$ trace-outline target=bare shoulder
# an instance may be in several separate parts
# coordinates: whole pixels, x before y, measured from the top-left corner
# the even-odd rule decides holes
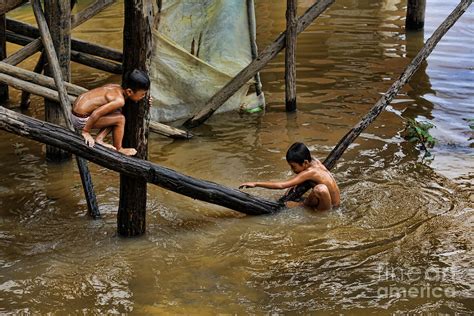
[[[113,102],[115,101],[121,103],[121,105],[125,104],[125,100],[123,94],[121,86],[116,84],[109,84],[102,87],[104,90],[104,94],[107,101],[108,102]]]

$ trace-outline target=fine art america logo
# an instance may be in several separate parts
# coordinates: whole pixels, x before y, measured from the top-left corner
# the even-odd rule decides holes
[[[379,297],[384,298],[452,298],[456,296],[456,288],[451,284],[456,284],[456,270],[450,267],[444,268],[435,267],[421,268],[413,267],[409,268],[393,267],[386,265],[379,265],[378,272],[378,281],[383,285],[378,287],[377,293]]]

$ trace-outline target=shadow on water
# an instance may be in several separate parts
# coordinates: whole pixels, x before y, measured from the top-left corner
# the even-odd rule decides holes
[[[119,175],[92,163],[91,169],[103,219],[92,222],[88,217],[75,163],[53,164],[44,161],[44,148],[40,144],[5,133],[0,133],[0,166],[3,172],[0,180],[0,313],[194,313],[314,313],[355,315],[428,312],[451,314],[472,312],[472,223],[472,155],[465,150],[471,145],[463,120],[472,114],[472,36],[473,14],[469,11],[448,34],[387,111],[350,146],[333,171],[343,193],[341,207],[331,212],[314,213],[302,208],[286,210],[270,216],[252,217],[183,197],[152,185],[148,188],[147,233],[143,237],[127,240],[116,236],[116,216],[119,191]],[[216,116],[193,132],[198,136],[189,141],[169,140],[156,135],[150,135],[149,160],[181,172],[236,188],[241,182],[253,180],[275,180],[292,176],[284,158],[288,146],[297,140],[308,144],[314,156],[323,160],[337,142],[367,111],[398,76],[428,36],[454,6],[437,0],[428,3],[425,32],[404,33],[405,2],[397,1],[344,1],[339,1],[298,38],[297,61],[298,112],[284,114],[284,61],[282,53],[264,69],[262,76],[268,106],[265,113],[240,116],[234,113]],[[119,2],[74,32],[74,36],[120,49],[123,1]],[[439,145],[433,149],[435,157],[429,166],[419,162],[419,151],[400,137],[404,117],[434,120]],[[271,42],[284,27],[285,2],[257,1],[259,48]],[[119,77],[73,64],[73,81],[89,88],[108,82],[116,82]],[[42,99],[34,97],[28,115],[43,118]],[[246,191],[270,199],[278,197],[281,192],[260,189]],[[33,22],[31,11],[23,10],[12,15],[27,22]],[[13,89],[10,106],[15,107],[20,96]],[[301,14],[313,1],[299,1]],[[418,295],[408,296],[399,290],[418,290]],[[28,60],[21,65],[32,69],[35,60]],[[80,1],[79,7],[91,2]]]

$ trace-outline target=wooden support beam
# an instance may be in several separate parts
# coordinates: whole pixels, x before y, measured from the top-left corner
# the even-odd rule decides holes
[[[2,0],[0,3],[0,15],[3,15],[12,10],[28,2],[27,0]]]
[[[418,30],[423,29],[424,25],[425,15],[426,4],[426,0],[407,0],[407,9],[405,25],[407,30]]]
[[[285,61],[285,107],[287,112],[292,112],[296,111],[296,65],[295,61],[296,57],[297,23],[297,0],[287,0],[286,21],[286,38]]]
[[[74,131],[71,120],[71,106],[66,89],[63,83],[60,66],[54,47],[47,23],[42,10],[40,0],[32,0],[33,11],[35,15],[39,28],[45,52],[59,93],[60,103],[66,125],[70,131]],[[91,178],[86,161],[76,156],[77,163],[79,168],[82,182],[88,207],[89,213],[93,218],[100,216]]]
[[[152,132],[165,136],[172,138],[179,139],[189,139],[193,137],[193,134],[188,131],[183,130],[166,125],[161,123],[150,121],[149,124],[149,130]]]
[[[6,47],[6,18],[4,14],[0,14],[0,60],[4,60],[7,56]],[[0,103],[6,101],[9,97],[8,86],[3,84],[0,84]]]
[[[202,109],[184,123],[185,126],[190,128],[198,126],[204,122],[225,102],[237,91],[245,84],[272,59],[285,47],[286,32],[282,32],[274,42],[269,45],[259,54],[258,58],[253,61],[246,67],[242,70],[232,79],[206,103]],[[336,0],[321,0],[312,5],[298,20],[297,30],[297,34],[301,33],[305,29],[323,12]]]
[[[124,2],[123,52],[124,56],[123,65],[124,74],[135,69],[140,69],[148,73],[151,59],[153,39],[152,35],[153,15],[153,5],[151,1],[143,0],[130,0]],[[146,194],[147,190],[146,181],[122,174],[120,178],[120,199],[117,219],[118,231],[120,235],[129,237],[144,234],[146,229]],[[126,119],[125,131],[123,141],[123,146],[137,149],[137,157],[147,160],[148,148],[148,125],[149,107],[146,103],[149,96],[149,91],[146,98],[139,102],[138,106],[128,99],[122,111]]]
[[[113,62],[90,55],[72,50],[71,53],[71,60],[78,63],[108,72],[118,74],[122,73],[122,65],[118,63]],[[7,41],[20,45],[26,45],[33,41],[37,41],[30,38],[22,35],[16,34],[10,31],[7,31]]]
[[[247,14],[249,30],[252,60],[255,60],[258,56],[258,50],[256,38],[256,26],[255,7],[254,0],[247,0]],[[259,72],[257,72],[254,77],[255,81],[255,91],[257,95],[262,95],[262,86]]]
[[[46,59],[44,52],[42,52],[39,57],[37,62],[33,70],[34,75],[35,74],[41,74],[43,71],[45,63],[45,57]],[[24,110],[28,109],[30,104],[30,95],[32,94],[26,91],[22,91],[20,106],[21,109]],[[54,85],[54,81],[55,80],[51,79],[49,80],[53,81],[53,85]],[[17,68],[19,67],[15,67],[13,68]]]
[[[26,45],[21,49],[12,54],[2,61],[11,65],[17,65],[20,63],[24,60],[33,55],[37,52],[41,50],[42,46],[42,45],[41,41],[32,41]]]
[[[123,56],[121,51],[98,44],[94,44],[80,39],[71,38],[71,49],[78,52],[82,53],[86,53],[95,56],[115,61],[122,62]],[[7,18],[7,30],[11,31],[17,34],[25,36],[33,39],[39,37],[39,30],[35,27],[29,24],[13,19]],[[72,29],[76,26],[73,22],[72,24]]]
[[[246,193],[208,181],[197,179],[147,161],[133,157],[126,156],[118,152],[106,148],[98,144],[91,148],[85,144],[81,136],[60,126],[41,121],[15,112],[0,106],[0,129],[18,135],[67,150],[90,161],[107,168],[129,176],[139,178],[168,190],[199,200],[219,205],[245,214],[254,215],[270,214],[281,209],[283,205],[267,200],[252,196]]]
[[[72,16],[71,23],[72,21],[72,25],[76,26],[81,24],[92,18],[92,17],[96,15],[103,10],[111,5],[115,2],[117,1],[114,0],[96,0],[96,1],[80,12]]]
[[[29,93],[43,97],[55,101],[59,102],[59,95],[57,91],[53,89],[47,88],[38,84],[22,80],[7,74],[0,73],[0,82],[8,85],[16,89],[29,92]],[[71,103],[77,98],[74,96],[68,96]]]
[[[361,121],[357,124],[341,139],[328,156],[323,163],[329,170],[333,168],[338,160],[349,146],[378,116],[395,97],[400,90],[410,79],[422,63],[431,53],[439,41],[454,24],[458,20],[471,4],[473,0],[462,0],[459,4],[447,18],[441,24],[406,68],[399,78],[392,85],[388,90],[377,102]],[[306,183],[298,185],[296,189],[291,191],[279,200],[281,202],[298,199],[308,190],[315,185],[311,183]]]

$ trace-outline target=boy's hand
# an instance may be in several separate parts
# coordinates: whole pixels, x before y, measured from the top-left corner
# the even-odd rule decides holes
[[[256,183],[254,182],[248,182],[241,184],[239,187],[239,189],[248,188],[252,188],[256,187]]]
[[[84,137],[85,141],[85,142],[89,147],[93,147],[95,143],[95,142],[93,138],[90,134],[90,133],[82,131],[82,136]]]

